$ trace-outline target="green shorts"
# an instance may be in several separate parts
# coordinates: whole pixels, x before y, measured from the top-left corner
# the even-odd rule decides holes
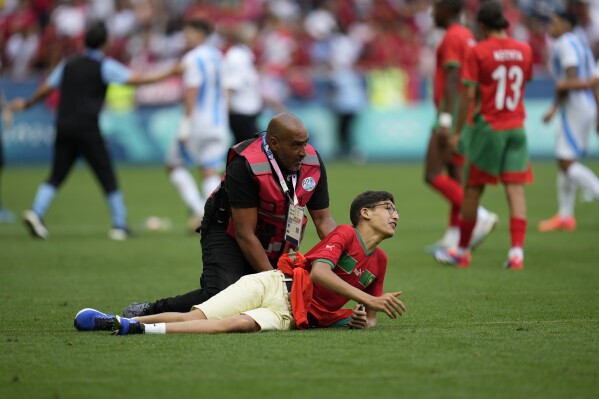
[[[478,185],[504,183],[521,184],[532,183],[533,177],[529,157],[526,134],[523,128],[507,130],[494,130],[487,122],[478,120],[471,128],[462,145],[467,156],[467,161],[465,171],[465,180],[467,185]]]

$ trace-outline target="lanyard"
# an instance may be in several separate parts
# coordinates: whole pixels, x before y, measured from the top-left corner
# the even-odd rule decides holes
[[[285,196],[287,196],[291,202],[291,198],[289,194],[289,189],[278,164],[275,158],[266,141],[265,134],[262,139],[263,148],[272,166],[276,173]],[[295,191],[297,180],[297,173],[293,172],[292,175],[292,183],[294,190],[293,205],[298,205],[298,200]]]

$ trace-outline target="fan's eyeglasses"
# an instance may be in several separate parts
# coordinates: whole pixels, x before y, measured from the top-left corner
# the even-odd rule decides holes
[[[388,211],[390,216],[391,216],[396,213],[399,215],[399,213],[398,211],[392,203],[387,202],[385,203],[375,204],[368,207],[369,208],[373,208],[379,206],[384,206],[387,211]]]

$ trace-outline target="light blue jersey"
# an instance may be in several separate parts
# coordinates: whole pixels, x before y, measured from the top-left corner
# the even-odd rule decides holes
[[[193,130],[198,129],[213,131],[227,131],[228,127],[228,121],[226,99],[223,81],[223,60],[220,51],[214,47],[208,44],[202,44],[187,53],[183,58],[182,62],[184,70],[183,81],[185,88],[189,88],[193,87],[198,88],[198,93],[191,120],[192,124],[192,134],[194,134]]]
[[[570,90],[566,98],[560,105],[560,121],[556,146],[556,158],[566,160],[574,160],[581,156],[585,153],[590,132],[594,128],[597,115],[596,103],[591,89],[584,89],[580,90]],[[557,80],[566,79],[566,70],[572,67],[576,68],[578,80],[590,80],[595,74],[595,61],[589,47],[575,33],[567,32],[554,41],[553,72]]]
[[[554,44],[553,65],[553,72],[557,80],[566,79],[566,69],[573,67],[577,68],[577,78],[583,80],[588,80],[594,75],[595,63],[591,50],[578,36],[571,32],[567,32],[555,40]],[[590,89],[580,90],[570,91],[564,107],[566,108],[583,106],[586,107],[590,106],[595,107],[593,95]]]

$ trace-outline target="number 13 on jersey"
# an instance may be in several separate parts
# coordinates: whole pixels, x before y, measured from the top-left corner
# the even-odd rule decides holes
[[[504,65],[499,65],[493,72],[491,76],[497,83],[495,98],[495,107],[499,110],[503,110],[506,108],[510,111],[514,111],[518,105],[521,97],[524,74],[522,68],[517,65],[513,65],[508,68]],[[508,85],[509,87],[509,94],[508,91]]]

